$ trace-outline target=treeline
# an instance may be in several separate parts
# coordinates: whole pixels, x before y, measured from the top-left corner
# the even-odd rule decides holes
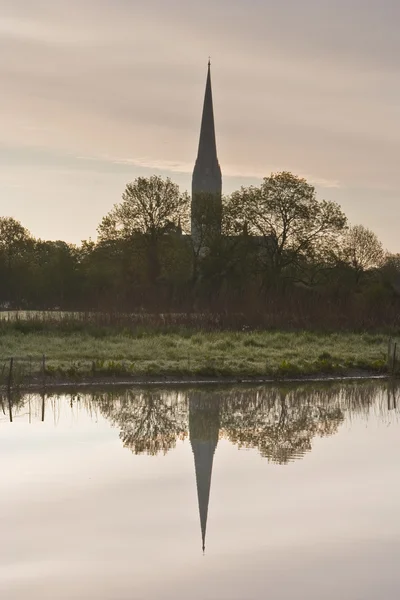
[[[113,312],[184,313],[208,313],[241,316],[241,323],[288,327],[320,325],[354,327],[397,326],[400,312],[400,255],[388,254],[374,233],[361,225],[350,226],[340,206],[317,198],[314,187],[302,179],[284,171],[265,178],[260,186],[243,188],[222,199],[222,210],[212,197],[197,199],[196,216],[199,233],[195,241],[189,236],[190,198],[170,180],[158,177],[140,178],[127,185],[120,203],[115,205],[98,226],[98,241],[84,241],[78,246],[59,241],[36,240],[16,219],[0,217],[0,305],[3,309],[72,310]]]

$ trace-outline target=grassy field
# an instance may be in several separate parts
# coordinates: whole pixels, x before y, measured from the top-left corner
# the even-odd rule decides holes
[[[46,379],[62,380],[113,377],[142,377],[146,378],[163,377],[259,377],[284,378],[310,375],[370,373],[384,373],[387,369],[388,336],[383,334],[359,333],[320,334],[309,332],[202,332],[186,330],[172,331],[164,333],[147,330],[117,330],[110,327],[54,327],[25,325],[21,323],[3,325],[0,329],[0,369],[4,383],[8,370],[7,360],[14,356],[15,376],[21,379],[37,375],[42,368],[41,355],[46,355]]]

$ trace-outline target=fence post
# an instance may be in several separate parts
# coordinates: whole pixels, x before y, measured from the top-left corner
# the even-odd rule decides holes
[[[396,364],[397,346],[397,342],[395,342],[394,345],[392,360],[392,375],[396,374],[395,373]]]
[[[9,416],[10,422],[13,422],[12,409],[11,391],[13,370],[14,359],[12,356],[10,359],[10,364],[8,377],[7,392],[8,405],[9,411]]]
[[[42,356],[42,382],[44,388],[45,386],[45,382],[46,364],[46,358],[44,354]]]
[[[8,380],[7,389],[9,394],[10,394],[12,383],[13,367],[14,359],[12,356],[10,359],[9,373],[8,376]]]
[[[45,418],[45,407],[46,395],[43,391],[42,396],[42,408],[41,421],[44,422]]]
[[[12,407],[11,392],[8,392],[7,396],[8,400],[9,415],[9,419],[11,423],[13,422]]]

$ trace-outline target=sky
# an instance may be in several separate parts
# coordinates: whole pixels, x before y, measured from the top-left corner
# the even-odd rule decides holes
[[[394,0],[145,0],[0,0],[0,215],[17,217],[36,237],[79,243],[82,239],[95,238],[98,223],[120,199],[126,183],[139,176],[166,175],[190,192],[192,168],[196,157],[208,57],[211,61],[218,153],[223,175],[223,192],[229,193],[243,185],[257,184],[272,172],[287,170],[304,177],[316,186],[319,198],[339,202],[352,224],[362,224],[374,230],[390,252],[400,252],[400,237],[398,233],[400,187],[399,168],[400,144],[400,2]]]

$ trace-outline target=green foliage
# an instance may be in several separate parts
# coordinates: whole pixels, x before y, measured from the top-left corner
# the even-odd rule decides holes
[[[339,236],[346,226],[346,218],[338,205],[332,202],[317,200],[314,188],[303,179],[286,172],[273,174],[264,180],[260,187],[243,188],[232,194],[230,202],[230,211],[235,222],[237,230],[243,230],[260,238],[262,247],[259,257],[263,269],[275,280],[280,277],[287,276],[293,278],[298,270],[304,270],[309,262],[328,262],[330,250],[337,242]]]
[[[133,240],[138,242],[142,241],[148,267],[150,281],[153,282],[160,276],[161,270],[160,258],[161,254],[160,241],[165,234],[177,234],[182,231],[182,227],[187,228],[188,219],[189,199],[188,195],[179,191],[179,187],[168,178],[164,179],[158,176],[153,176],[149,178],[139,177],[133,183],[128,183],[122,197],[122,202],[115,205],[108,215],[103,219],[98,229],[100,242],[109,244],[122,241],[129,242]]]
[[[140,233],[153,238],[157,238],[179,226],[181,222],[187,223],[189,202],[188,195],[180,193],[179,187],[168,178],[164,179],[158,176],[153,176],[149,178],[139,177],[133,183],[128,183],[123,194],[121,203],[115,205],[111,212],[103,220],[99,227],[100,240],[129,239],[134,235]]]

